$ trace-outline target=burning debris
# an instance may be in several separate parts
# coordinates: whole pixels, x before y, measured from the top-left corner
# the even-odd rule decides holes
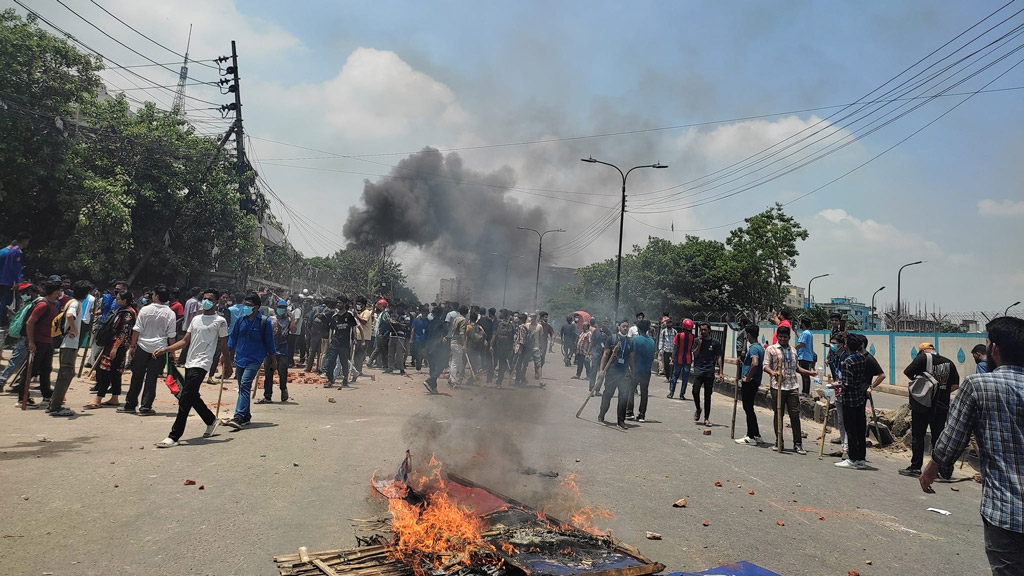
[[[408,451],[399,471],[392,479],[372,479],[372,488],[388,499],[392,537],[386,544],[361,551],[332,551],[316,554],[282,556],[275,558],[283,575],[344,573],[368,576],[529,576],[558,575],[644,576],[662,571],[664,566],[646,559],[637,549],[615,540],[594,525],[595,519],[612,517],[609,512],[585,506],[573,511],[567,523],[452,474],[441,476],[441,464],[432,457],[428,465],[430,473],[409,481],[410,459]],[[580,502],[575,474],[561,483],[575,503]],[[319,564],[326,566],[331,572],[322,571]]]

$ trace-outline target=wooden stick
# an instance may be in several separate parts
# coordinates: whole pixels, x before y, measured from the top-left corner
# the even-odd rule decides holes
[[[776,379],[778,387],[777,392],[777,409],[776,413],[777,421],[777,452],[781,455],[783,451],[784,444],[783,437],[784,428],[782,408],[782,388],[784,372],[786,368],[783,364],[786,358],[780,353],[780,361]]]
[[[818,459],[823,460],[823,454],[826,441],[826,437],[828,429],[828,420],[831,407],[830,399],[826,394],[826,407],[823,420],[823,425],[820,442]]]
[[[338,573],[329,566],[322,561],[318,559],[312,559],[312,564],[318,568],[323,573],[328,576],[338,576]]]
[[[742,368],[745,360],[745,358],[736,358],[737,363],[736,376],[734,382],[734,399],[731,426],[730,435],[730,439],[735,439],[735,433],[737,410],[739,395],[739,391],[741,383]],[[741,329],[741,330],[736,333],[736,338],[746,337],[746,332]]]
[[[308,553],[308,548],[304,546],[300,546],[298,549],[299,562],[308,563],[310,562],[310,557]]]
[[[222,369],[220,378],[219,383],[219,387],[217,404],[216,409],[215,420],[219,418],[219,413],[221,405],[221,401],[224,387],[225,373],[223,369]]]
[[[26,410],[29,397],[32,374],[32,364],[33,366],[35,351],[30,350],[25,366],[24,384],[23,386],[21,402],[21,410]]]

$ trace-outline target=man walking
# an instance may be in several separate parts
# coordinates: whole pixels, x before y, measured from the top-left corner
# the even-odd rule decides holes
[[[276,305],[275,314],[270,320],[274,337],[274,342],[276,353],[273,357],[269,356],[264,360],[264,397],[255,403],[259,404],[272,403],[272,394],[274,383],[275,371],[278,379],[281,398],[281,402],[287,401],[289,397],[287,386],[287,371],[291,354],[291,349],[289,345],[291,341],[292,320],[287,309],[287,301],[279,300]]]
[[[330,338],[325,361],[328,381],[323,387],[330,388],[334,386],[338,373],[342,378],[341,388],[349,387],[350,362],[354,329],[358,326],[358,322],[350,309],[350,301],[346,298],[342,298],[337,304],[336,308],[328,323],[328,331]],[[337,366],[340,359],[340,368]]]
[[[923,463],[925,435],[930,426],[933,449],[946,424],[949,409],[951,393],[957,390],[960,380],[955,364],[949,359],[936,353],[934,345],[928,341],[918,345],[918,353],[912,362],[904,369],[904,373],[912,382],[919,377],[931,378],[935,381],[931,406],[924,406],[912,397],[909,398],[912,418],[911,428],[912,432],[912,458],[909,466],[899,471],[901,475],[915,477],[920,476]],[[939,469],[939,477],[948,481],[952,476],[953,469],[952,465]]]
[[[421,372],[425,353],[425,346],[427,335],[427,329],[429,322],[425,310],[421,309],[413,320],[411,327],[412,334],[411,353],[413,365],[418,372]]]
[[[637,422],[645,422],[646,411],[649,397],[649,387],[654,359],[656,353],[654,340],[648,334],[650,327],[650,321],[641,320],[637,325],[638,334],[632,340],[634,351],[634,362],[635,372],[633,378],[633,383],[628,398],[626,414],[626,420],[633,419],[634,398],[637,387],[639,389],[641,398],[639,408],[635,418]]]
[[[373,336],[373,310],[365,297],[359,296],[356,300],[354,317],[358,324],[356,331],[355,353],[354,358],[356,379],[362,374],[364,363],[368,352],[371,348]]]
[[[745,437],[734,440],[737,444],[753,446],[757,446],[761,441],[757,418],[754,406],[757,394],[762,380],[765,351],[762,345],[758,341],[759,330],[758,326],[752,324],[746,326],[741,334],[746,337],[748,345],[742,368],[740,385],[743,409],[746,416],[747,433]]]
[[[266,357],[272,355],[271,370],[277,370],[277,361],[272,324],[259,311],[262,301],[258,294],[252,293],[243,299],[242,315],[229,335],[228,342],[229,358],[234,364],[238,386],[238,394],[234,416],[226,425],[236,430],[248,425],[251,420],[250,402],[253,383]]]
[[[632,340],[628,336],[630,326],[628,320],[622,320],[618,326],[618,333],[608,338],[605,344],[600,366],[600,372],[605,374],[605,387],[602,397],[598,419],[600,423],[605,423],[605,416],[609,408],[612,396],[618,393],[618,400],[616,416],[617,426],[624,430],[628,429],[625,422],[628,401],[632,394],[632,377],[635,372],[635,354]]]
[[[153,291],[153,302],[140,310],[137,316],[128,353],[131,358],[132,377],[124,405],[116,410],[121,413],[135,413],[141,391],[141,406],[138,411],[138,416],[150,416],[156,414],[152,407],[155,398],[157,379],[165,367],[168,358],[165,354],[153,355],[155,351],[174,342],[177,334],[177,316],[166,303],[170,296],[168,288],[162,284],[156,286]]]
[[[578,335],[576,324],[574,323],[572,315],[569,315],[560,329],[560,336],[562,344],[563,361],[566,367],[571,367],[574,355],[575,354]]]
[[[18,287],[21,281],[23,273],[22,259],[23,249],[27,248],[31,238],[30,234],[22,232],[7,247],[2,250],[2,262],[0,262],[0,326],[6,328],[8,324],[8,307],[13,303],[18,302]]]
[[[508,318],[509,312],[503,309],[500,314],[491,345],[491,350],[496,368],[496,386],[500,388],[504,379],[506,372],[514,373],[510,365],[510,361],[512,357],[515,335],[517,329],[513,322]]]
[[[671,319],[665,321],[664,325],[659,336],[659,350],[661,354],[663,372],[667,383],[670,383],[670,397],[674,386],[672,383],[672,360],[675,342],[678,331],[674,328]]]
[[[778,436],[784,414],[778,410],[780,393],[782,409],[788,412],[793,435],[794,451],[802,456],[808,453],[803,449],[799,404],[799,394],[800,386],[798,376],[805,370],[799,367],[796,350],[790,345],[791,329],[786,326],[780,326],[776,331],[777,343],[769,346],[765,353],[764,372],[771,376],[771,405],[776,409],[773,423],[776,436]],[[784,440],[777,438],[772,450],[784,449]],[[861,417],[863,422],[863,404],[861,404]],[[862,428],[861,442],[863,443],[864,437]],[[781,388],[779,381],[781,375]]]
[[[870,392],[870,377],[868,373],[868,363],[864,352],[860,335],[851,333],[847,335],[846,345],[850,352],[841,364],[839,398],[848,440],[848,458],[836,463],[836,467],[847,469],[867,469],[866,456],[866,420],[865,409],[867,402],[867,396]]]
[[[399,303],[396,308],[396,312],[390,319],[390,330],[389,353],[390,359],[387,372],[397,372],[402,375],[406,374],[405,368],[408,345],[410,340],[410,328],[412,321],[403,304]]]
[[[305,368],[305,372],[311,372],[314,363],[318,363],[318,368],[321,372],[325,361],[322,357],[322,342],[328,331],[328,323],[334,311],[329,308],[327,300],[323,300],[316,306],[314,306],[309,315],[307,324],[309,328],[309,343]]]
[[[687,318],[682,323],[682,329],[676,335],[673,342],[673,355],[672,360],[673,370],[670,382],[668,398],[673,398],[677,383],[681,381],[679,397],[682,401],[685,397],[690,375],[694,347],[693,322]]]
[[[993,576],[1021,576],[1024,572],[1024,465],[1024,438],[1020,427],[1024,417],[1024,319],[1003,316],[992,320],[985,328],[988,334],[986,360],[990,372],[968,375],[950,406],[948,423],[934,446],[931,460],[920,476],[920,484],[924,492],[933,494],[932,484],[943,469],[950,469],[968,445],[972,433],[977,437],[981,460],[982,490],[981,514],[983,519],[985,548]]]
[[[581,379],[584,369],[586,370],[586,377],[589,382],[592,369],[591,364],[592,330],[589,321],[583,321],[581,331],[576,342],[576,375],[572,378],[577,379]]]
[[[433,308],[428,324],[425,345],[425,349],[428,356],[428,366],[429,374],[424,384],[429,394],[437,394],[437,380],[449,362],[447,356],[449,348],[446,344],[447,327],[444,320],[445,312],[443,305],[438,305]]]
[[[216,417],[200,396],[200,387],[208,373],[215,368],[214,359],[219,348],[224,378],[231,377],[231,367],[228,357],[229,353],[227,349],[228,321],[219,314],[216,305],[220,295],[218,291],[210,289],[201,292],[200,314],[193,317],[183,338],[170,346],[159,348],[153,352],[153,357],[162,356],[170,352],[187,347],[188,351],[185,355],[185,367],[184,382],[179,397],[178,412],[167,438],[155,445],[159,448],[176,447],[184,432],[190,411],[194,409],[207,427],[202,437],[212,437],[217,425]]]
[[[695,376],[692,395],[696,407],[694,421],[699,423],[702,413],[700,394],[702,386],[704,393],[703,412],[705,426],[711,427],[710,416],[711,402],[716,374],[721,374],[724,358],[724,349],[721,342],[711,337],[710,326],[709,322],[702,322],[699,327],[699,338],[694,347],[696,354],[693,370]]]
[[[464,376],[466,351],[466,332],[468,307],[462,304],[457,311],[457,314],[451,319],[449,327],[450,353],[449,380],[449,386],[453,388],[458,387],[462,382]]]
[[[73,411],[63,406],[64,397],[75,374],[75,362],[78,352],[80,340],[83,334],[83,317],[84,309],[83,304],[92,289],[92,285],[86,281],[77,281],[74,286],[72,299],[65,308],[63,324],[60,328],[64,336],[60,345],[58,374],[47,412],[56,417],[67,417],[75,415]]]

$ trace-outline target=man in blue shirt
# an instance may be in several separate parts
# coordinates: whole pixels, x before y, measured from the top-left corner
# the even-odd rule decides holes
[[[801,332],[796,347],[799,367],[813,372],[815,368],[815,354],[813,348],[813,335],[810,329],[812,324],[809,319],[805,317],[800,320],[800,324]],[[806,373],[802,373],[802,393],[807,396],[810,392],[811,377]]]
[[[650,328],[650,321],[642,320],[636,323],[638,333],[632,340],[634,351],[634,362],[636,371],[634,375],[633,384],[628,396],[626,420],[633,420],[634,397],[635,391],[639,386],[641,399],[636,418],[636,422],[644,422],[648,403],[650,381],[655,352],[655,341],[648,335]]]
[[[238,394],[234,416],[226,425],[236,430],[248,425],[251,419],[250,404],[251,388],[256,376],[266,357],[271,356],[271,370],[277,371],[276,350],[272,325],[259,311],[262,301],[258,294],[252,293],[242,300],[241,316],[229,334],[228,345],[236,371],[238,386]]]
[[[595,396],[599,394],[599,390],[596,386],[596,379],[601,367],[601,362],[605,344],[609,335],[608,332],[608,320],[606,319],[600,323],[594,318],[594,327],[592,331],[591,356],[590,360],[591,370],[589,373],[589,389]]]
[[[411,326],[412,332],[412,346],[411,352],[414,365],[417,371],[421,371],[422,367],[426,339],[427,327],[429,323],[425,310],[421,309],[413,321]],[[488,377],[491,377],[489,372]]]
[[[5,248],[0,266],[0,326],[6,327],[8,323],[8,315],[7,310],[12,302],[17,302],[17,289],[22,277],[22,249],[28,246],[31,236],[27,233],[20,233],[10,245]]]
[[[743,408],[746,415],[747,427],[746,437],[734,440],[737,444],[755,446],[761,442],[758,423],[754,407],[756,396],[761,384],[763,371],[765,350],[758,341],[759,329],[757,325],[750,324],[743,329],[749,344],[743,363],[741,378],[741,393]]]

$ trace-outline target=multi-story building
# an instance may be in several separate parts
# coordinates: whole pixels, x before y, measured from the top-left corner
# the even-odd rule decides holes
[[[851,297],[839,297],[832,298],[830,302],[819,304],[822,307],[827,309],[830,313],[837,312],[843,315],[846,319],[854,321],[862,329],[877,329],[879,321],[877,319],[872,326],[870,306],[862,303]]]
[[[786,285],[787,292],[784,298],[784,306],[789,309],[792,310],[800,309],[805,307],[805,288],[792,285]]]

